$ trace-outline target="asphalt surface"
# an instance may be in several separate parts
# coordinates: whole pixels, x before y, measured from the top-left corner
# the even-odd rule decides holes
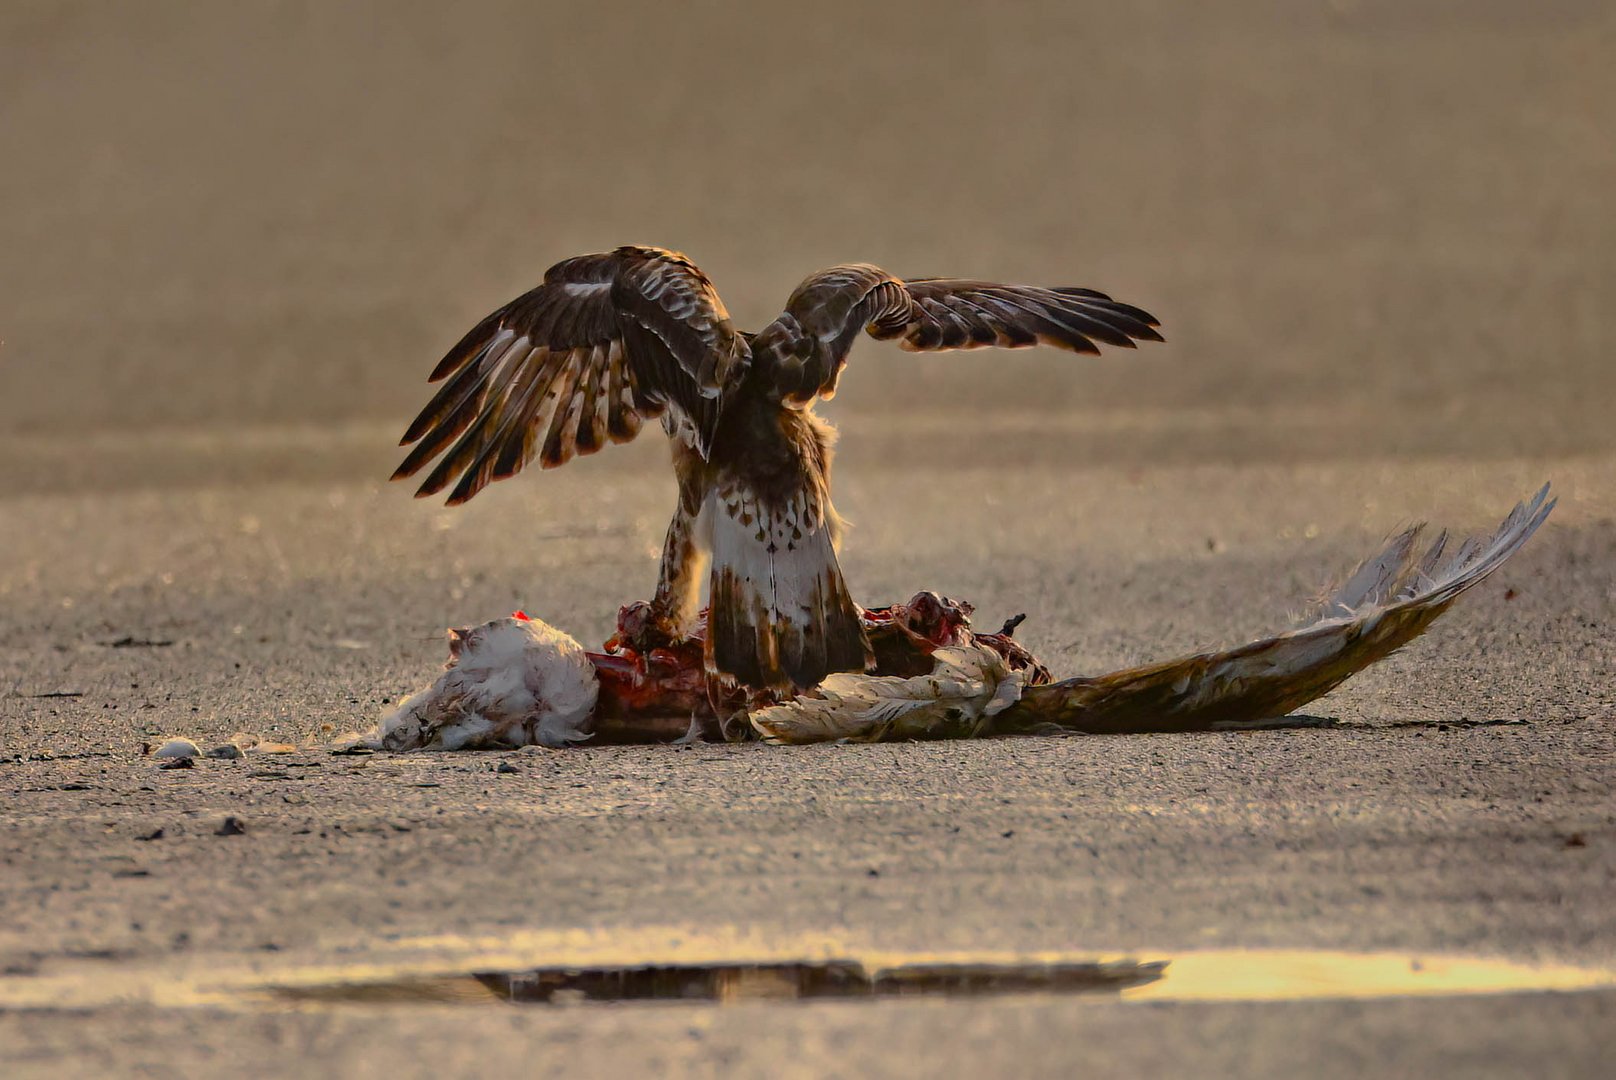
[[[1252,949],[1408,957],[1410,971],[1465,957],[1616,973],[1616,382],[1613,378],[1612,19],[1601,5],[1243,5],[1224,10],[904,7],[783,12],[386,7],[11,5],[0,23],[0,689],[0,1072],[30,1075],[932,1074],[1602,1076],[1616,1052],[1616,989],[1541,992],[1546,975],[1493,995],[1367,996],[1300,983],[1222,1001],[1033,995],[905,1001],[541,1008],[461,1001],[266,1001],[263,985],[372,983],[544,965],[821,957],[1133,957],[1168,961]],[[687,248],[709,269],[742,323],[761,323],[808,269],[857,257],[909,271],[1099,285],[1162,316],[1169,345],[1101,361],[1041,354],[919,360],[868,342],[827,412],[844,428],[835,499],[853,525],[842,562],[854,594],[872,605],[928,588],[974,601],[984,625],[1026,611],[1022,637],[1061,675],[1101,671],[1273,630],[1402,523],[1485,528],[1546,479],[1562,499],[1546,529],[1417,643],[1309,708],[1330,726],[1261,732],[799,749],[709,746],[343,758],[317,748],[432,678],[444,630],[523,608],[597,644],[621,602],[648,595],[673,490],[656,438],[492,489],[453,512],[381,483],[432,362],[466,325],[564,255],[633,240]],[[176,734],[212,747],[240,731],[299,749],[163,771],[141,747]]]

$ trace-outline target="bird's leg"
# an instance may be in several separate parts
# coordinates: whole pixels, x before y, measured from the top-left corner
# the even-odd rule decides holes
[[[686,640],[695,624],[699,601],[702,574],[709,560],[694,541],[695,514],[689,511],[682,498],[680,507],[669,527],[663,551],[656,593],[652,602],[652,611],[655,628],[666,636],[669,642]]]
[[[696,541],[696,524],[705,492],[694,470],[679,469],[679,502],[666,534],[655,595],[646,609],[637,613],[632,630],[626,635],[630,645],[643,652],[659,647],[665,647],[689,640],[696,627],[702,575],[708,563],[707,554]]]
[[[760,737],[749,721],[750,712],[763,707],[780,703],[783,695],[767,689],[754,689],[741,685],[718,673],[710,671],[706,674],[707,701],[717,722],[715,728],[724,742],[754,741]]]

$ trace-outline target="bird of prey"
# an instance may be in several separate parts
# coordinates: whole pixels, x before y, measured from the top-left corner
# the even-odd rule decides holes
[[[672,443],[679,502],[667,533],[649,625],[666,640],[679,640],[696,624],[704,568],[710,565],[704,666],[715,684],[783,696],[815,686],[829,673],[867,670],[871,649],[837,563],[840,522],[829,497],[833,429],[811,411],[816,399],[831,397],[854,341],[862,331],[911,351],[1050,345],[1080,353],[1162,339],[1151,314],[1087,288],[1019,286],[940,278],[901,279],[869,264],[838,265],[805,278],[776,319],[756,334],[737,331],[710,280],[685,256],[662,248],[628,246],[564,260],[546,271],[542,284],[483,318],[436,366],[430,381],[447,380],[406,431],[400,445],[415,444],[392,478],[410,477],[437,458],[417,494],[428,497],[451,486],[450,506],[469,500],[490,481],[513,476],[536,456],[544,469],[635,437],[646,420],[659,417]]]

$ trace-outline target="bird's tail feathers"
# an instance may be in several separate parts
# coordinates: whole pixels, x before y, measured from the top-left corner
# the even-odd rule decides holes
[[[774,506],[750,493],[714,491],[704,511],[711,534],[712,566],[706,646],[707,670],[721,681],[789,695],[816,686],[829,673],[868,670],[873,660],[858,609],[842,578],[835,554],[836,519],[830,506],[804,489]]]

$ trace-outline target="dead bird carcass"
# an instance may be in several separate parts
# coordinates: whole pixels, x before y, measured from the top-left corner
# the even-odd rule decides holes
[[[904,604],[860,613],[874,658],[871,674],[833,673],[805,693],[775,696],[712,685],[704,670],[702,633],[661,647],[636,648],[647,606],[631,605],[619,612],[619,631],[600,652],[587,652],[567,635],[522,614],[451,634],[449,667],[433,686],[407,700],[367,739],[376,748],[478,748],[676,741],[682,738],[758,738],[778,743],[966,738],[1060,730],[1093,733],[1188,731],[1281,717],[1312,701],[1420,635],[1466,591],[1487,578],[1532,536],[1555,507],[1546,486],[1516,507],[1495,531],[1456,542],[1444,531],[1425,543],[1423,526],[1404,530],[1356,569],[1303,626],[1245,644],[1102,675],[1057,679],[1012,637],[1016,619],[995,634],[979,634],[970,627],[971,606],[922,592]]]

